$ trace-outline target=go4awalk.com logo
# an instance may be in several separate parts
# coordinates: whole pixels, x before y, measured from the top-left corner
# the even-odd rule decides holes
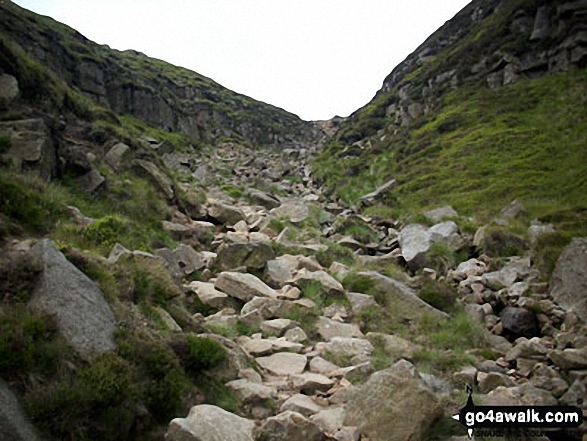
[[[477,406],[473,403],[472,394],[472,388],[467,387],[468,397],[467,403],[454,418],[466,427],[469,437],[472,438],[475,429],[499,429],[503,430],[512,429],[571,429],[579,427],[584,419],[581,409],[574,406]]]

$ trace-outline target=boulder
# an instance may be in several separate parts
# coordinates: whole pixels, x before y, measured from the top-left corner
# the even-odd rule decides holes
[[[344,287],[335,279],[323,270],[317,271],[309,271],[302,269],[294,279],[294,283],[303,291],[304,287],[313,284],[318,284],[320,289],[320,293],[328,297],[344,298],[345,294]]]
[[[502,335],[507,338],[512,342],[521,337],[531,338],[539,335],[540,331],[535,314],[527,309],[515,307],[506,307],[499,315],[501,319],[503,327]]]
[[[450,206],[446,206],[438,208],[425,212],[424,214],[426,217],[434,222],[440,222],[445,219],[458,217],[458,213]]]
[[[277,399],[277,394],[276,390],[263,384],[256,383],[245,379],[239,379],[226,383],[227,387],[232,390],[242,403],[246,404],[257,403],[261,403],[267,400]]]
[[[208,306],[213,307],[211,308],[221,309],[227,306],[228,295],[222,292],[215,289],[214,284],[203,282],[195,281],[190,283],[187,287],[191,290],[196,293],[201,302]]]
[[[240,209],[230,204],[223,201],[213,201],[212,204],[208,210],[208,216],[220,223],[223,224],[233,225],[242,220],[246,219],[245,213]]]
[[[284,334],[287,330],[292,329],[299,325],[290,319],[281,318],[276,319],[268,320],[261,322],[260,327],[261,331],[267,334],[279,337]]]
[[[270,212],[273,216],[277,218],[284,217],[288,217],[292,223],[299,223],[308,218],[310,214],[309,205],[308,203],[302,200],[295,200],[291,201],[288,201],[276,208],[273,208]]]
[[[354,390],[349,401],[346,406],[346,416],[344,422],[346,426],[356,426],[373,441],[402,441],[410,439],[423,439],[426,432],[444,413],[437,397],[424,382],[413,366],[405,360],[401,360],[388,369],[374,373],[366,383]]]
[[[245,193],[253,202],[262,206],[269,210],[279,207],[281,203],[277,198],[261,191],[256,189],[246,189]]]
[[[310,362],[309,367],[311,372],[320,374],[327,375],[331,372],[336,371],[340,369],[340,367],[326,360],[319,356],[315,356]]]
[[[0,132],[5,134],[10,138],[11,146],[6,155],[11,168],[19,172],[31,170],[38,174],[43,180],[48,181],[55,175],[57,166],[56,150],[52,139],[49,130],[43,120],[39,119],[22,120],[5,122],[0,122]]]
[[[447,221],[435,225],[429,228],[420,224],[410,224],[403,228],[398,237],[398,241],[404,258],[408,266],[412,270],[421,269],[426,265],[428,252],[434,243],[442,244],[452,250],[456,250],[462,248],[465,243],[462,237],[459,233],[458,226],[452,221]]]
[[[419,320],[425,314],[431,315],[441,318],[448,318],[447,314],[433,307],[419,298],[414,290],[403,283],[373,271],[359,272],[359,276],[368,278],[374,282],[373,294],[379,294],[386,297],[386,301],[394,307],[394,312],[398,314],[398,318],[408,320]]]
[[[295,394],[286,400],[280,408],[280,412],[290,411],[297,412],[301,414],[306,417],[309,417],[314,414],[324,409],[324,408],[316,403],[313,399],[306,395],[302,394]]]
[[[368,340],[356,338],[334,337],[328,342],[321,342],[316,344],[316,350],[320,353],[330,352],[336,355],[354,357],[358,355],[365,356],[369,356],[373,353],[374,347]]]
[[[16,396],[4,381],[0,378],[0,439],[4,440],[19,441],[40,441],[44,439],[40,435],[27,416],[19,402]]]
[[[114,335],[116,324],[115,318],[99,287],[83,273],[68,261],[49,239],[44,239],[30,249],[33,254],[42,265],[43,271],[39,278],[30,302],[32,306],[48,314],[54,315],[60,332],[75,351],[85,360],[91,360],[102,353],[116,350]]]
[[[421,349],[421,347],[411,342],[396,335],[392,335],[374,332],[369,332],[366,336],[369,341],[374,345],[380,342],[383,344],[383,349],[386,355],[396,360],[403,358],[406,359],[413,359],[414,353]]]
[[[177,418],[172,420],[165,436],[165,441],[254,441],[253,431],[256,423],[226,411],[218,407],[204,404],[192,407],[187,418]]]
[[[326,441],[326,436],[315,423],[309,420],[301,414],[288,410],[266,420],[257,433],[257,439],[261,439],[265,441],[281,441],[285,440],[290,441]]]
[[[174,192],[173,183],[169,176],[160,170],[156,165],[149,161],[137,159],[137,160],[132,161],[131,165],[133,170],[137,175],[146,179],[158,190],[164,195],[167,200],[172,200],[174,197]]]
[[[299,390],[306,395],[312,395],[318,391],[322,391],[323,392],[329,390],[334,385],[334,381],[323,375],[309,372],[290,376],[290,380],[294,388]]]
[[[344,323],[324,317],[319,317],[315,325],[316,331],[324,340],[328,341],[335,337],[359,338],[363,338],[364,336],[357,324]]]
[[[276,294],[274,290],[269,287],[254,275],[246,273],[230,272],[225,271],[219,275],[215,283],[215,288],[231,296],[239,299],[247,303],[255,297],[268,297],[275,298]]]
[[[185,244],[180,244],[173,253],[179,266],[182,270],[184,274],[188,275],[200,270],[206,267],[206,261],[204,257],[199,253],[195,251],[193,247]]]
[[[284,336],[288,342],[289,341],[293,343],[297,343],[304,342],[308,340],[307,334],[305,332],[302,328],[296,326],[296,327],[293,328],[286,331],[284,335]]]
[[[244,266],[248,269],[253,270],[259,270],[264,268],[268,262],[274,258],[274,251],[268,244],[261,242],[251,242],[247,243],[241,243],[223,244],[218,251],[216,262],[219,267],[223,270],[232,270]]]
[[[264,319],[281,318],[287,315],[292,309],[294,305],[292,302],[275,298],[267,297],[255,297],[244,305],[241,310],[241,315],[245,315],[250,313],[257,309]]]
[[[97,192],[99,189],[103,187],[106,182],[106,178],[99,173],[96,169],[92,168],[86,173],[82,175],[75,178],[77,184],[81,191],[85,193],[90,194]]]
[[[343,407],[336,407],[322,410],[315,414],[310,417],[310,420],[316,423],[325,433],[330,434],[336,434],[344,425],[345,415],[345,411]]]
[[[568,246],[562,252],[558,260],[551,278],[550,285],[550,294],[557,303],[568,311],[573,312],[584,321],[587,321],[587,238],[574,238]]]
[[[351,305],[353,313],[357,314],[362,311],[377,306],[377,304],[373,296],[367,294],[348,292],[347,297]]]
[[[255,357],[267,355],[272,354],[274,346],[272,342],[268,340],[264,339],[255,339],[244,336],[240,336],[238,340],[239,343],[246,352],[251,355]]]
[[[487,270],[487,266],[485,263],[474,258],[473,258],[463,262],[461,262],[454,271],[451,272],[451,278],[460,281],[464,280],[471,276],[476,276],[474,277],[482,276]]]
[[[9,104],[13,101],[19,96],[20,92],[18,82],[16,78],[10,75],[6,74],[0,74],[0,109],[7,108]]]
[[[291,282],[293,278],[293,274],[290,266],[283,260],[277,259],[267,261],[267,280],[269,285],[277,289],[283,287],[286,283]]]
[[[270,356],[256,358],[257,364],[271,373],[275,375],[282,376],[301,374],[305,369],[307,362],[307,358],[303,355],[291,353],[277,353]]]
[[[116,171],[120,171],[125,167],[128,162],[130,158],[132,153],[130,147],[123,143],[118,143],[112,147],[105,156],[104,159],[109,166]]]
[[[573,370],[587,369],[587,347],[580,349],[571,348],[563,350],[555,350],[550,353],[549,357],[555,365],[566,371]]]

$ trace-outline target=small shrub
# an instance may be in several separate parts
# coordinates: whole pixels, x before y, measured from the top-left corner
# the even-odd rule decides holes
[[[24,253],[14,252],[0,256],[0,301],[15,303],[26,303],[30,297],[36,284],[37,278],[42,269],[38,261],[29,253]]]
[[[29,372],[35,370],[50,372],[56,368],[60,355],[57,350],[64,350],[56,334],[56,324],[49,317],[32,314],[24,305],[18,305],[14,307],[7,307],[0,311],[0,373]]]
[[[65,375],[56,381],[38,386],[29,392],[26,397],[27,407],[38,425],[60,439],[73,439],[88,440],[93,439],[114,440],[127,438],[136,417],[136,401],[139,397],[139,391],[136,386],[133,370],[129,363],[113,353],[106,353],[98,357],[88,366],[82,369],[76,374]]]
[[[145,336],[124,328],[120,328],[115,335],[120,355],[130,362],[137,372],[137,382],[142,393],[142,399],[150,413],[156,421],[162,423],[167,421],[177,413],[182,405],[182,398],[191,384],[184,371],[177,356],[172,349],[161,342],[154,341]]]
[[[64,215],[64,206],[60,200],[53,198],[49,191],[49,187],[38,179],[32,176],[24,176],[3,172],[0,176],[0,212],[10,220],[21,226],[26,230],[35,234],[46,233],[55,222]]]
[[[226,357],[226,351],[222,345],[211,338],[188,335],[186,339],[189,357],[186,361],[186,369],[192,372],[199,372],[203,370],[209,369],[221,363]]]
[[[337,262],[342,263],[348,265],[352,265],[355,261],[355,256],[351,250],[335,243],[331,242],[327,244],[328,248],[326,251],[320,251],[316,253],[316,259],[323,267],[328,268],[333,262]]]
[[[459,260],[458,254],[447,246],[440,243],[432,243],[426,257],[426,265],[435,270],[440,274],[444,274],[448,269],[455,268]]]
[[[95,245],[109,250],[117,243],[123,242],[123,238],[128,229],[128,225],[125,220],[118,216],[113,215],[111,216],[107,216],[86,227],[83,234],[84,239]]]
[[[375,286],[375,281],[370,277],[362,275],[353,272],[349,272],[344,278],[342,282],[343,285],[347,291],[368,294],[370,294]]]
[[[423,301],[440,310],[447,312],[451,312],[454,308],[455,303],[457,296],[456,292],[449,284],[437,282],[427,281],[423,286],[418,293],[418,295]]]
[[[11,148],[12,146],[11,138],[8,136],[4,135],[0,135],[0,155],[7,153]]]

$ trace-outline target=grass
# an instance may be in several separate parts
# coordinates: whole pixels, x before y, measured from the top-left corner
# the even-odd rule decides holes
[[[379,201],[380,206],[389,207],[394,217],[406,218],[409,214],[448,204],[452,205],[461,215],[485,219],[491,218],[515,198],[521,200],[528,210],[528,218],[550,218],[562,235],[581,236],[587,235],[587,223],[579,221],[587,209],[586,150],[585,145],[587,118],[580,109],[584,108],[587,94],[587,69],[527,80],[495,90],[475,86],[464,86],[443,95],[436,109],[419,127],[399,130],[396,134],[388,134],[385,140],[373,139],[373,148],[363,152],[360,157],[343,156],[341,152],[346,143],[335,138],[315,162],[316,176],[349,204],[356,202],[358,196],[372,190],[374,175],[383,174],[382,181],[392,177],[399,181],[387,199]],[[454,121],[453,130],[445,130],[447,121]],[[349,198],[347,187],[353,188],[354,197]]]

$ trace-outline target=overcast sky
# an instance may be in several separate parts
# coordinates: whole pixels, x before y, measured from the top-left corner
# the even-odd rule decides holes
[[[365,104],[373,97],[393,68],[418,47],[425,39],[466,5],[468,0],[14,0],[21,6],[69,25],[91,40],[120,50],[135,49],[146,54],[198,72],[235,91],[288,110],[307,120],[328,119],[335,115],[346,116]]]

